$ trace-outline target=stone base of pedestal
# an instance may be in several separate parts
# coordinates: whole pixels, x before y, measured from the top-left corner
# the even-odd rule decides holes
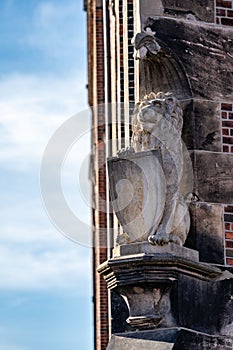
[[[176,350],[232,350],[233,346],[233,337],[223,336],[215,336],[202,333],[183,328],[171,328],[169,329],[162,329],[151,331],[144,331],[113,335],[110,340],[107,350]]]
[[[106,280],[108,288],[121,295],[128,307],[129,311],[126,321],[131,329],[137,331],[112,338],[108,350],[146,349],[209,350],[215,349],[224,350],[233,349],[233,303],[233,275],[228,271],[224,271],[224,266],[217,266],[200,262],[196,251],[173,244],[169,244],[162,246],[152,246],[145,242],[120,246],[114,250],[114,257],[99,266],[98,270]],[[135,337],[147,343],[140,345],[135,344]],[[151,340],[155,343],[150,344]]]

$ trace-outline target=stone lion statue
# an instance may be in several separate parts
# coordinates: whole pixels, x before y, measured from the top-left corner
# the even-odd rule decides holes
[[[161,154],[161,164],[164,174],[166,182],[165,205],[162,217],[157,231],[149,233],[148,241],[152,244],[157,244],[162,245],[169,242],[173,242],[179,245],[183,245],[186,239],[190,226],[190,219],[188,207],[180,191],[180,185],[182,177],[183,167],[183,158],[181,136],[183,121],[183,114],[182,109],[178,101],[173,94],[160,92],[156,94],[152,92],[147,95],[136,105],[133,118],[133,131],[131,147],[118,152],[118,157],[126,156],[135,152],[144,151],[154,149],[159,149]]]

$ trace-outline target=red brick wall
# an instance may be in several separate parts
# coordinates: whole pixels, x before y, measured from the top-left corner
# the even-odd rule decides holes
[[[128,12],[128,54],[129,84],[129,101],[133,103],[135,102],[135,93],[134,88],[135,84],[134,73],[135,73],[134,66],[134,48],[132,44],[131,45],[131,41],[134,35],[134,5],[132,0],[128,0],[127,12]]]
[[[224,207],[224,211],[225,231],[225,236],[226,242],[225,240],[226,250],[226,263],[229,265],[233,265],[233,205],[229,205]]]
[[[216,0],[216,23],[221,25],[232,26],[233,26],[233,4],[232,0]]]
[[[123,0],[119,0],[119,30],[120,48],[120,68],[119,66],[120,72],[120,102],[123,103],[124,101],[124,59],[123,40],[124,40],[123,33]]]
[[[221,106],[221,113],[222,133],[222,151],[228,153],[233,153],[233,103],[222,103]]]
[[[233,152],[233,103],[223,102],[221,105],[221,120],[222,142],[222,152],[232,154]],[[226,264],[229,265],[233,265],[233,206],[224,206],[224,214],[225,236],[225,244],[226,250],[225,248]]]
[[[103,262],[107,260],[107,250],[106,245],[107,235],[106,231],[107,221],[105,206],[106,196],[106,170],[105,165],[101,166],[101,164],[105,164],[106,154],[104,141],[105,139],[105,115],[100,111],[92,114],[93,122],[93,126],[97,126],[92,131],[92,179],[93,186],[92,189],[94,198],[93,202],[96,207],[93,211],[93,271],[94,315],[95,339],[95,350],[106,350],[109,339],[108,293],[106,284],[102,277],[96,271],[97,267]],[[95,104],[100,105],[105,103],[105,65],[103,8],[100,0],[89,0],[88,7],[88,52],[89,98],[89,103],[92,107]]]
[[[232,154],[233,152],[233,103],[225,102],[221,102],[221,117],[222,145],[222,152]],[[224,205],[224,214],[225,236],[225,247],[226,265],[233,265],[233,205]],[[220,25],[229,26],[233,26],[233,0],[216,0],[216,23]]]

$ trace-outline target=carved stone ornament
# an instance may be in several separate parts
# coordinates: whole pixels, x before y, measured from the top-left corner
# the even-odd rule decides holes
[[[132,39],[132,43],[137,51],[136,50],[135,57],[137,59],[147,59],[148,56],[152,56],[158,54],[158,53],[161,49],[160,45],[159,45],[154,36],[155,33],[149,30],[148,31],[139,33]]]
[[[138,243],[132,250],[130,248],[133,244],[124,247],[120,255],[109,260],[98,267],[98,272],[103,275],[109,289],[114,290],[124,298],[129,310],[129,316],[126,322],[135,329],[166,328],[180,326],[179,318],[181,314],[177,314],[177,306],[181,301],[179,298],[180,293],[185,293],[187,286],[182,279],[197,281],[193,283],[203,283],[204,287],[210,282],[219,278],[221,271],[216,267],[199,262],[198,252],[184,247],[180,247],[173,243],[169,243],[168,245],[151,247],[150,243]],[[200,289],[192,288],[188,291],[197,302],[199,302],[198,294]],[[187,311],[187,318],[191,315]],[[182,312],[185,313],[188,307]],[[152,253],[150,248],[154,248]]]
[[[118,151],[118,157],[109,159],[108,164],[111,196],[113,208],[125,233],[118,237],[118,243],[123,244],[144,241],[148,239],[150,243],[162,245],[172,242],[183,246],[189,230],[190,220],[188,207],[180,191],[183,172],[183,155],[181,137],[182,123],[183,125],[182,110],[177,99],[171,93],[151,93],[146,96],[136,105],[134,115],[133,126],[132,147]]]

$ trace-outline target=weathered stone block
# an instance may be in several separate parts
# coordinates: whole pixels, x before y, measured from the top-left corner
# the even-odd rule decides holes
[[[177,341],[173,349],[176,350],[227,350],[231,350],[233,346],[233,338],[229,337],[212,336],[207,334],[203,334],[195,332],[191,332],[188,330],[181,330]]]
[[[221,152],[221,136],[220,113],[220,104],[213,101],[204,101],[196,100],[194,101],[195,131],[193,136],[195,147],[195,149],[212,151],[217,152]]]
[[[165,15],[170,15],[176,17],[181,17],[195,20],[199,20],[207,22],[214,22],[214,2],[211,0],[199,0],[193,1],[190,5],[190,0],[162,0]]]
[[[223,217],[223,209],[222,205],[218,204],[214,204],[198,202],[190,205],[191,223],[191,228],[186,241],[185,246],[199,251],[200,261],[219,264],[224,264],[224,240]]]
[[[219,279],[221,280],[209,282],[201,281],[192,277],[180,275],[177,286],[177,290],[174,289],[171,295],[172,302],[171,303],[173,311],[177,307],[178,320],[179,326],[210,334],[217,335],[231,336],[233,329],[233,321],[232,317],[233,313],[233,302],[232,298],[233,288],[233,275],[226,270]]]
[[[107,350],[137,350],[141,349],[152,350],[156,349],[159,350],[172,350],[173,348],[174,343],[155,341],[143,339],[126,338],[125,336],[115,335],[113,335],[107,348]]]
[[[195,186],[194,191],[202,202],[233,204],[233,188],[232,184],[233,174],[233,154],[216,153],[212,152],[202,151],[194,151],[191,156],[192,156],[194,168],[194,178]]]
[[[202,0],[192,1],[191,6],[190,5],[190,0],[158,0],[154,1],[146,0],[142,0],[140,6],[142,18],[142,22],[146,17],[153,16],[157,16],[161,15],[182,18],[186,18],[192,20],[197,20],[207,22],[214,22],[214,2],[211,0]]]
[[[184,117],[183,115],[184,123],[183,128],[182,137],[188,149],[195,149],[212,151],[217,152],[221,152],[221,135],[220,112],[220,103],[212,101],[197,100],[195,99],[187,105],[187,102],[183,103],[184,107]]]
[[[134,332],[126,334],[120,334],[112,336],[109,344],[107,350],[137,350],[139,349],[174,350],[232,350],[233,344],[233,337],[214,336],[193,331],[188,329],[178,328],[171,328],[169,329],[163,329],[154,331],[142,332]]]

